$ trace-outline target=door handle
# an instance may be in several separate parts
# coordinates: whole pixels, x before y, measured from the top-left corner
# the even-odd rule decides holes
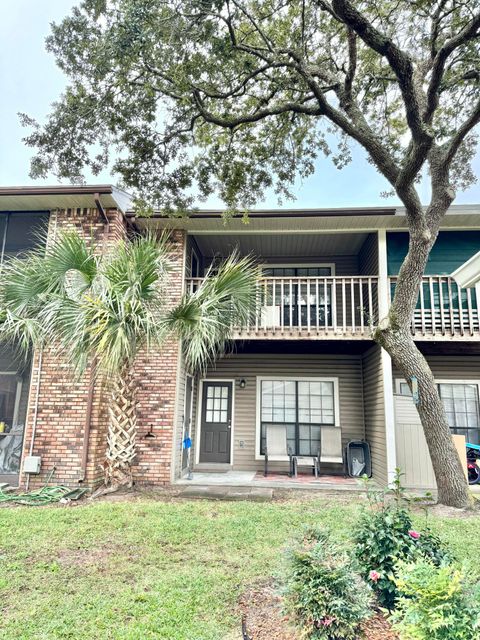
[[[229,420],[228,423],[228,429],[231,429],[231,420]]]

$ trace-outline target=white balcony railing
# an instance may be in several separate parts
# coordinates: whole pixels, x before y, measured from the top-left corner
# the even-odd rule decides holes
[[[369,337],[370,325],[375,325],[378,320],[378,278],[374,276],[329,276],[325,277],[270,277],[262,278],[258,281],[256,299],[256,308],[252,315],[252,320],[248,327],[238,329],[239,336],[300,334],[320,336]],[[194,292],[202,282],[201,278],[187,279],[187,291]]]
[[[470,288],[464,289],[460,288],[452,277],[445,276],[424,276],[419,292],[419,298],[412,322],[411,330],[413,335],[417,337],[426,336],[443,336],[478,337],[480,333],[478,303],[476,291]],[[392,297],[397,281],[397,277],[389,277],[389,290]]]

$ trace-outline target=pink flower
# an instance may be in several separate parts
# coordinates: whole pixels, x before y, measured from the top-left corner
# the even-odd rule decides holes
[[[331,625],[335,620],[335,618],[330,616],[326,616],[320,621],[323,626],[327,627]]]
[[[411,538],[415,540],[418,540],[420,537],[420,533],[414,530],[409,530],[408,533]]]
[[[371,572],[370,570],[369,576],[370,580],[374,582],[375,584],[380,579],[380,575],[377,571],[373,570]]]

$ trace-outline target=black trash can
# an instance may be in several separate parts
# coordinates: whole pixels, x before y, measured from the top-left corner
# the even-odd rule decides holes
[[[372,468],[370,446],[368,442],[361,440],[351,440],[346,446],[346,462],[348,474],[351,477],[360,477],[364,475],[370,478],[372,475]]]

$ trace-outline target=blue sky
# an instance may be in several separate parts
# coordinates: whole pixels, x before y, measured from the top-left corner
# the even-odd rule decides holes
[[[0,102],[0,185],[54,184],[59,181],[52,175],[44,182],[29,179],[29,161],[33,151],[21,143],[26,131],[19,125],[18,112],[25,112],[41,121],[48,113],[50,104],[58,97],[65,85],[65,78],[56,67],[52,56],[45,51],[44,41],[52,21],[60,21],[77,2],[73,0],[1,0],[2,16],[0,24],[0,83],[2,98]],[[385,199],[380,197],[381,192],[388,189],[388,185],[372,166],[368,164],[361,149],[355,148],[353,152],[353,163],[339,172],[328,159],[320,159],[315,174],[295,188],[296,201],[291,206],[299,207],[362,206],[394,204],[398,201],[394,198]],[[457,195],[456,203],[480,203],[480,183]],[[115,177],[105,173],[94,178],[87,176],[89,182],[116,183]],[[261,205],[273,207],[277,206],[276,196],[270,193]],[[474,162],[475,173],[480,174],[480,154]],[[210,206],[222,206],[214,197],[206,204]],[[425,186],[421,191],[422,200],[427,201],[428,192]]]

